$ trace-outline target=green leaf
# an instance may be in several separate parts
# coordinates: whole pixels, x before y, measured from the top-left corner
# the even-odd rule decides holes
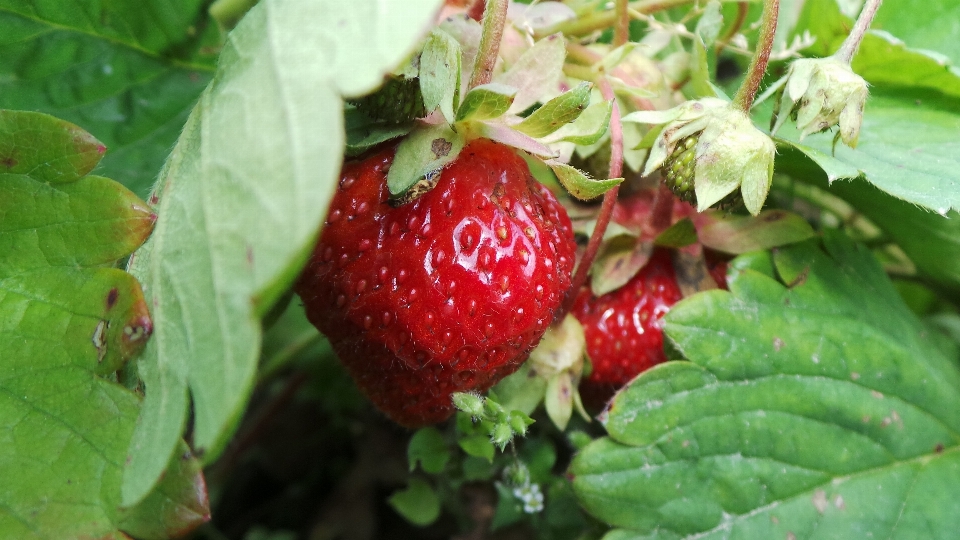
[[[489,436],[482,434],[463,436],[458,440],[458,444],[463,451],[470,456],[486,459],[488,462],[492,462],[495,452],[494,446]]]
[[[918,87],[936,90],[952,97],[960,97],[960,69],[946,57],[931,51],[911,48],[902,41],[886,32],[874,30],[865,35],[858,52],[851,65],[855,72],[873,85],[904,86]]]
[[[420,60],[420,85],[425,107],[428,112],[438,109],[450,125],[454,123],[459,105],[461,78],[461,49],[457,41],[443,30],[437,29],[431,32],[424,45]]]
[[[697,242],[698,238],[696,229],[692,221],[688,218],[684,218],[671,226],[659,234],[654,241],[655,245],[676,248],[680,248],[688,246]]]
[[[908,310],[870,252],[835,234],[826,235],[823,247],[812,241],[778,250],[772,257],[781,282],[747,269],[731,284],[731,292],[715,291],[696,295],[676,304],[666,318],[666,333],[690,362],[668,362],[644,373],[616,398],[604,422],[610,435],[584,448],[571,465],[575,490],[587,511],[614,526],[633,529],[636,536],[719,538],[951,538],[959,526],[957,489],[960,479],[960,371],[951,359],[945,358],[922,323]]]
[[[515,411],[520,411],[528,415],[532,414],[543,398],[546,387],[546,380],[532,372],[532,362],[524,362],[517,371],[501,380],[493,389],[497,396],[499,402],[506,410]]]
[[[215,57],[218,35],[215,25],[209,24],[204,0],[179,0],[174,4],[160,0],[137,2],[80,2],[67,5],[54,0],[1,0],[0,11],[0,59],[0,108],[39,110],[72,121],[95,133],[111,151],[105,156],[99,174],[117,179],[144,198],[164,159],[176,139],[192,105],[209,79]]]
[[[581,82],[578,86],[550,100],[514,127],[519,131],[535,138],[544,137],[554,132],[564,125],[577,119],[589,103],[592,84],[588,82]]]
[[[621,178],[617,178],[602,180],[595,180],[590,178],[584,173],[572,166],[557,162],[549,162],[547,163],[556,175],[558,179],[565,189],[572,195],[578,199],[583,200],[590,200],[600,196],[621,183],[625,179]]]
[[[441,433],[436,428],[429,427],[418,430],[410,440],[407,451],[410,470],[413,471],[419,462],[424,471],[433,474],[438,474],[443,470],[450,458],[451,454]]]
[[[692,48],[690,74],[691,80],[691,86],[697,97],[719,97],[711,82],[711,71],[708,62],[708,53],[702,40],[698,34],[692,40],[693,44]]]
[[[960,19],[960,5],[952,0],[886,0],[878,11],[871,28],[883,30],[901,39],[911,47],[936,52],[949,57],[954,65],[960,65],[960,43],[956,38],[956,21]]]
[[[0,493],[0,538],[35,539],[58,538],[129,538],[119,530],[144,538],[162,538],[185,533],[207,519],[209,512],[202,473],[185,445],[162,483],[138,506],[121,510],[120,487],[123,465],[139,409],[139,397],[117,383],[97,375],[111,376],[141,350],[153,327],[139,283],[129,273],[105,266],[130,253],[151,230],[145,203],[117,183],[98,177],[82,176],[95,165],[103,148],[88,134],[73,125],[42,114],[5,111],[0,116],[0,148],[19,174],[0,173],[0,245],[5,255],[0,267],[0,475],[4,486]]]
[[[864,180],[838,181],[828,185],[824,174],[813,164],[797,150],[790,148],[782,153],[778,166],[785,172],[828,191],[853,205],[855,209],[873,222],[897,244],[915,265],[921,275],[955,292],[960,292],[960,214],[952,210],[945,216],[927,210],[884,193]]]
[[[810,135],[800,144],[795,128],[788,123],[781,131],[777,143],[799,149],[824,170],[829,181],[863,176],[877,187],[894,196],[944,214],[950,210],[960,208],[960,190],[955,188],[960,182],[960,139],[956,135],[960,119],[960,101],[928,93],[900,91],[895,95],[875,91],[867,103],[858,147],[854,150],[840,144],[833,150],[833,134]]]
[[[413,131],[401,141],[387,176],[387,186],[392,196],[401,196],[426,177],[431,177],[447,164],[457,158],[465,143],[464,138],[447,124],[424,125]]]
[[[764,210],[757,216],[716,215],[717,219],[699,230],[699,240],[705,246],[720,251],[733,254],[739,254],[782,246],[808,239],[815,235],[813,228],[799,215],[783,210]]]
[[[600,141],[607,132],[612,112],[613,101],[604,101],[588,106],[575,121],[564,125],[544,139],[547,143],[562,142],[571,142],[578,145],[592,145]]]
[[[469,90],[456,113],[456,122],[467,120],[487,120],[496,118],[506,113],[512,103],[517,92],[516,88],[497,83],[490,83],[478,86]]]
[[[417,526],[425,526],[434,522],[440,516],[440,503],[439,498],[431,486],[421,479],[411,479],[410,483],[406,490],[394,493],[388,500],[391,506],[406,519]]]
[[[368,0],[345,3],[329,0],[305,3],[292,0],[263,0],[234,28],[220,57],[218,73],[191,114],[162,172],[156,193],[158,221],[151,239],[135,255],[129,267],[145,286],[155,323],[155,333],[138,365],[147,391],[124,476],[122,499],[126,505],[140,500],[161,476],[178,441],[186,419],[188,396],[192,398],[194,447],[207,463],[218,456],[243,412],[254,380],[262,333],[259,320],[291,285],[312,247],[335,186],[344,146],[341,96],[359,96],[377,87],[385,73],[405,59],[439,4],[435,0],[382,4]]]
[[[74,181],[87,174],[99,163],[106,149],[96,138],[77,126],[45,114],[35,112],[0,110],[0,173],[28,175],[36,180],[55,184]]]

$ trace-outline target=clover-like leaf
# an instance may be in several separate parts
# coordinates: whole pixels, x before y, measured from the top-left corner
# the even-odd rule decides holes
[[[582,450],[571,467],[575,490],[589,513],[624,530],[614,535],[620,539],[654,533],[666,538],[834,538],[860,536],[891,538],[951,538],[959,525],[957,488],[960,476],[960,371],[952,358],[946,358],[920,321],[909,311],[870,252],[835,234],[827,234],[822,247],[812,240],[765,255],[781,281],[748,268],[734,273],[729,292],[715,291],[696,295],[676,305],[666,317],[666,334],[690,361],[665,363],[641,375],[616,398],[604,420],[609,435]]]
[[[425,526],[435,521],[440,516],[440,499],[432,487],[423,480],[414,478],[405,490],[394,493],[388,500],[392,507],[409,521],[420,526]]]
[[[209,462],[220,453],[243,412],[254,380],[262,334],[260,319],[289,288],[313,244],[335,186],[344,147],[341,96],[363,96],[382,82],[382,76],[400,64],[423,34],[439,2],[432,0],[385,4],[364,0],[345,3],[334,1],[263,0],[250,10],[230,35],[219,59],[217,76],[201,96],[163,170],[153,198],[158,218],[152,238],[134,255],[129,268],[142,282],[154,316],[155,333],[138,364],[146,389],[145,402],[130,449],[122,491],[124,504],[134,504],[150,491],[174,454],[192,402],[194,447]]]

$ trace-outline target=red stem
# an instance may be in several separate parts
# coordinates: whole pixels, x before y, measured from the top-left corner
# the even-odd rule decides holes
[[[605,232],[611,218],[619,189],[619,184],[605,193],[595,227],[573,278],[572,283],[556,320],[561,321],[564,315],[569,312],[580,290],[586,282],[589,270],[597,254]],[[609,128],[610,132],[611,152],[609,171],[609,178],[620,178],[623,171],[623,137],[619,111],[612,88],[605,77],[600,77],[598,85],[604,100],[613,100],[613,106]]]
[[[745,78],[733,100],[734,106],[748,115],[755,96],[765,73],[775,36],[779,9],[779,0],[764,0],[758,43]]]
[[[674,201],[674,195],[665,182],[660,182],[650,217],[650,225],[654,234],[657,235],[668,228],[672,224]]]
[[[487,0],[483,15],[481,39],[475,66],[467,89],[471,89],[490,82],[498,56],[499,49],[507,16],[507,10],[510,0]]]

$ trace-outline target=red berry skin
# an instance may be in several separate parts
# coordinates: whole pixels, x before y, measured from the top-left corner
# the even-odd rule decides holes
[[[580,292],[572,312],[584,327],[588,354],[592,364],[592,372],[580,384],[581,397],[586,405],[593,409],[599,409],[622,387],[644,370],[666,361],[663,349],[663,317],[683,296],[677,282],[670,251],[658,248],[644,267],[625,286],[597,298],[587,287]]]
[[[396,148],[386,148],[360,161],[346,163],[318,244],[296,286],[311,322],[326,336],[363,393],[388,416],[401,425],[415,427],[441,422],[452,414],[451,392],[483,391],[517,369],[548,328],[570,283],[575,251],[571,222],[552,194],[532,177],[524,160],[507,146],[478,138],[467,145],[455,161],[442,170],[435,188],[400,208],[387,204],[386,176]]]

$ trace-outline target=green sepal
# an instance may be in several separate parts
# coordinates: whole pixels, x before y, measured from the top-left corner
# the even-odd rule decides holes
[[[468,120],[489,120],[503,115],[510,107],[517,93],[517,88],[497,83],[490,83],[478,86],[469,90],[457,111],[456,116],[456,122]]]
[[[445,124],[423,126],[412,131],[400,144],[387,176],[387,185],[392,197],[399,198],[422,180],[426,179],[441,168],[455,159],[465,144],[464,138]]]
[[[580,145],[593,145],[600,141],[607,132],[612,112],[613,100],[599,102],[589,106],[583,112],[575,121],[562,126],[544,139],[547,143],[562,142],[568,142]]]
[[[582,81],[578,86],[550,100],[515,127],[515,129],[535,138],[544,137],[554,132],[564,125],[577,119],[586,108],[589,103],[592,83]]]
[[[428,114],[438,108],[448,123],[453,124],[456,118],[455,112],[459,107],[462,53],[459,43],[451,36],[442,30],[436,29],[431,32],[426,41],[420,59],[420,88],[426,110]]]
[[[590,178],[576,168],[566,164],[555,162],[549,162],[547,163],[556,175],[560,182],[568,192],[576,198],[584,201],[593,199],[602,195],[614,187],[623,182],[624,178],[617,178],[602,180],[595,180]]]

